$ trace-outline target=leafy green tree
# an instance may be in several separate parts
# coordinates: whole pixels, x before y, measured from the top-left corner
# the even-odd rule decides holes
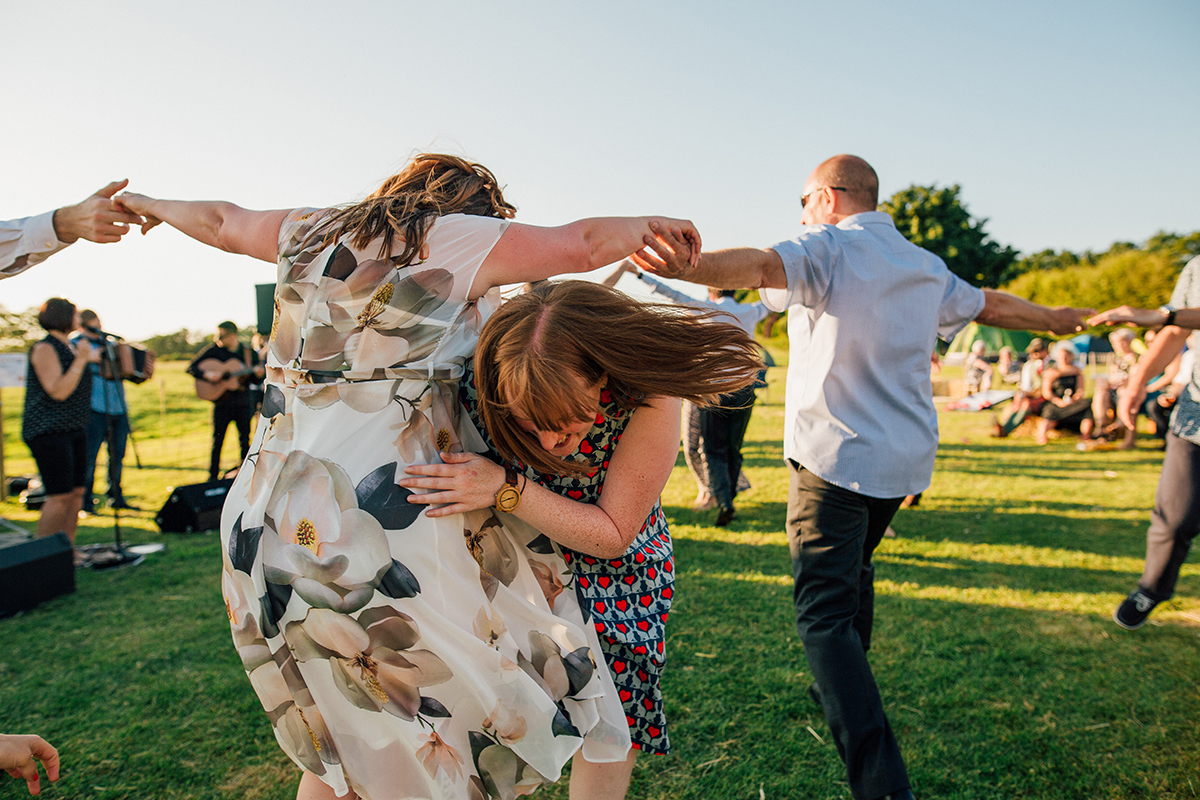
[[[142,342],[146,347],[155,352],[157,358],[165,360],[189,360],[209,343],[211,336],[203,332],[182,329],[173,333],[153,336],[147,338]]]
[[[913,243],[930,251],[942,258],[953,273],[979,287],[996,287],[1011,279],[1010,269],[1017,259],[1017,252],[992,240],[984,230],[986,219],[973,219],[960,198],[961,187],[957,184],[941,190],[935,186],[911,186],[896,193],[880,205],[880,209],[891,214],[900,233]]]
[[[11,312],[0,305],[0,352],[25,352],[35,343],[45,337],[45,332],[37,322],[38,308],[30,308],[23,312]]]

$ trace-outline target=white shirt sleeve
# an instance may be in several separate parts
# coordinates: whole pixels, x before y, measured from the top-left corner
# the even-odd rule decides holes
[[[961,330],[983,311],[986,301],[986,296],[982,290],[969,284],[950,272],[939,314],[938,338],[949,342]]]
[[[771,246],[783,262],[787,284],[787,289],[760,289],[760,296],[766,308],[772,311],[784,311],[793,304],[799,304],[811,308],[818,308],[827,296],[830,288],[837,244],[832,234],[826,230],[832,226],[815,225],[805,226],[806,230],[794,239]]]
[[[68,246],[58,240],[53,227],[53,210],[37,216],[0,222],[0,279],[7,278],[22,272]]]

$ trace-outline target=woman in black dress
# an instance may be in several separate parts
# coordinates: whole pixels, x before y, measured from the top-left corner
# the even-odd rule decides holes
[[[90,414],[91,377],[86,365],[99,361],[100,353],[85,338],[73,345],[68,338],[78,325],[76,306],[64,298],[50,298],[39,310],[38,321],[48,335],[31,348],[28,368],[22,434],[37,464],[47,496],[37,528],[39,538],[63,531],[73,544],[86,481],[87,454],[86,428]]]

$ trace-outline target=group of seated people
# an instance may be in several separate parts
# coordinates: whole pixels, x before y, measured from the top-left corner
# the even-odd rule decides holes
[[[1094,390],[1088,394],[1087,376],[1077,363],[1078,355],[1073,345],[1066,341],[1049,344],[1041,337],[1033,339],[1026,349],[1026,358],[1022,366],[1011,347],[1000,348],[998,363],[988,363],[985,342],[976,341],[964,364],[964,380],[968,393],[990,389],[998,377],[1000,384],[1016,384],[1017,391],[1007,412],[993,422],[993,436],[1005,438],[1031,416],[1038,418],[1035,439],[1040,445],[1048,442],[1051,431],[1058,429],[1077,431],[1081,438],[1079,449],[1087,449],[1097,443],[1120,440],[1119,449],[1130,449],[1136,446],[1137,431],[1121,424],[1116,418],[1117,397],[1138,360],[1133,330],[1122,327],[1108,336],[1113,349],[1105,371],[1094,375]],[[1192,350],[1188,349],[1173,361],[1164,373],[1149,384],[1147,398],[1141,411],[1152,421],[1157,439],[1165,435],[1171,410],[1191,373]],[[1146,336],[1148,345],[1155,332],[1149,331]],[[1175,384],[1177,376],[1184,382]]]

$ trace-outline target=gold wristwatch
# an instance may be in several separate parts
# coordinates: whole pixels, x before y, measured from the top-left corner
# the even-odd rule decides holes
[[[511,513],[516,510],[521,500],[521,492],[517,484],[518,478],[516,470],[509,466],[505,466],[505,483],[495,495],[495,505],[498,510]]]

